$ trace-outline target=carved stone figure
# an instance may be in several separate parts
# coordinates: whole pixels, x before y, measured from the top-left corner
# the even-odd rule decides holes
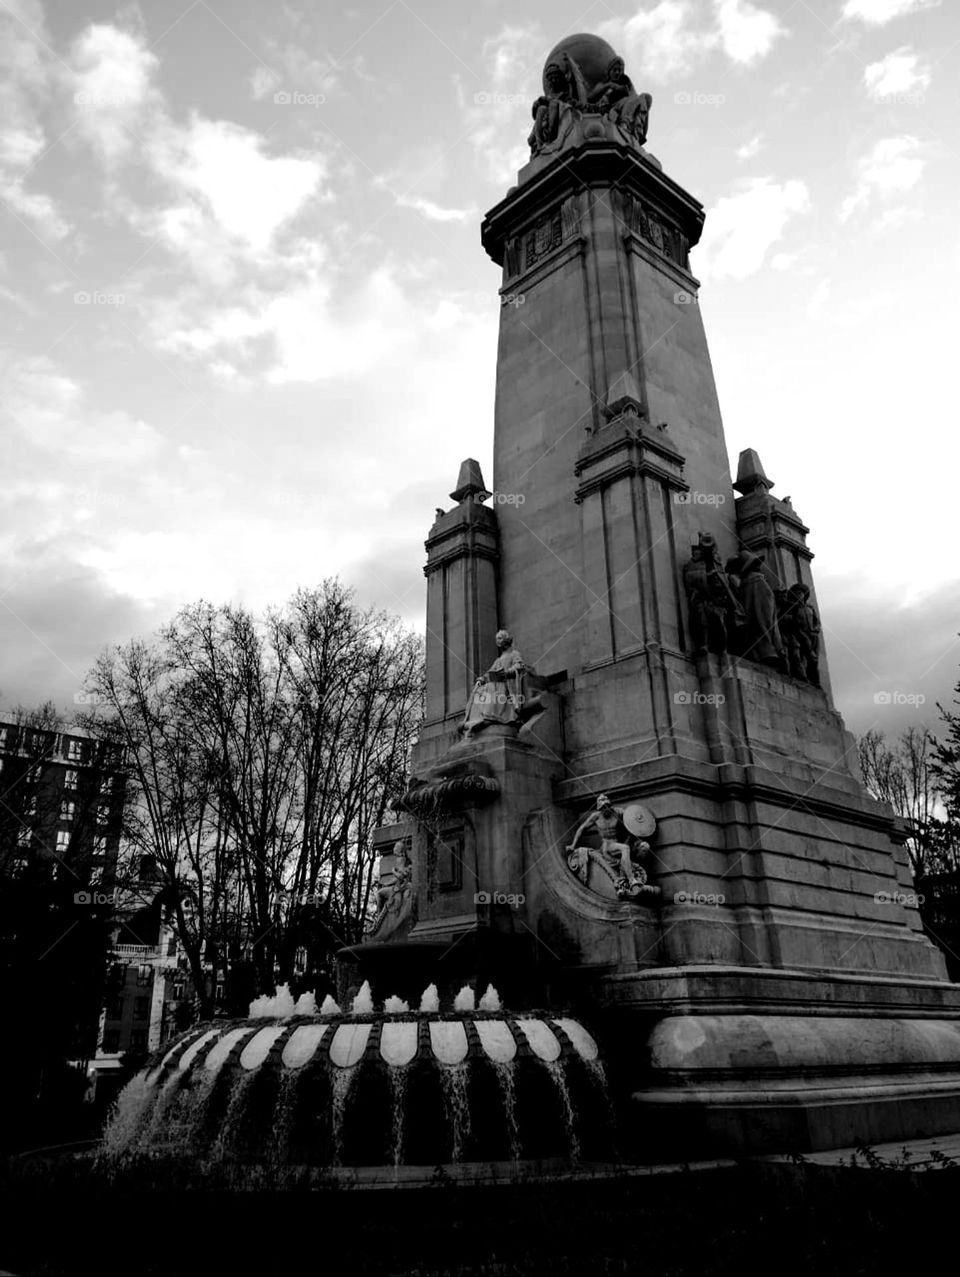
[[[493,724],[519,726],[522,721],[524,662],[513,646],[513,639],[507,630],[500,630],[495,637],[500,654],[485,675],[477,679],[466,708],[461,730],[464,734],[471,735]]]
[[[584,882],[588,880],[591,859],[600,865],[611,879],[619,899],[635,898],[645,893],[654,893],[659,889],[647,886],[647,873],[635,860],[650,851],[649,843],[631,836],[624,823],[624,812],[612,805],[607,795],[601,794],[597,800],[595,810],[587,815],[574,834],[573,842],[567,847],[569,868]],[[581,837],[592,829],[600,838],[599,850],[580,845]]]
[[[786,672],[793,677],[800,679],[806,679],[806,664],[801,653],[800,639],[798,631],[798,619],[796,613],[796,600],[787,589],[775,590],[778,623],[783,644]]]
[[[393,933],[409,914],[413,900],[412,875],[412,865],[408,856],[406,842],[400,838],[394,845],[394,877],[391,884],[380,886],[377,891],[378,913],[371,928],[370,935],[382,939]]]
[[[534,125],[528,140],[533,157],[561,149],[575,134],[574,125],[584,117],[589,117],[584,137],[614,140],[618,138],[630,146],[642,147],[646,140],[652,96],[647,93],[637,93],[625,70],[624,62],[606,42],[596,37],[573,36],[564,41],[551,53],[543,73],[543,93],[532,105]]]
[[[650,108],[653,96],[647,93],[637,94],[630,79],[625,73],[625,65],[622,58],[616,57],[611,62],[607,70],[607,80],[597,85],[589,94],[589,102],[603,113],[608,114],[626,132],[634,137],[641,146],[646,141]]]
[[[795,618],[798,645],[806,679],[814,686],[820,686],[819,667],[819,645],[821,626],[817,612],[809,602],[810,588],[801,582],[790,587],[788,593],[793,601],[792,613]]]
[[[532,107],[534,125],[528,140],[532,155],[538,155],[548,146],[556,141],[559,131],[561,104],[570,102],[574,99],[571,85],[572,75],[569,58],[564,54],[564,64],[556,62],[547,65],[543,76],[544,94],[535,100]]]
[[[780,669],[784,669],[784,649],[778,623],[777,604],[773,589],[763,572],[764,562],[762,556],[749,551],[742,552],[727,562],[726,569],[743,611],[743,623],[737,636],[739,653],[748,658]]]
[[[719,561],[719,551],[711,534],[700,533],[698,542],[691,547],[691,558],[683,570],[683,582],[688,601],[690,629],[694,650],[723,653],[729,650],[729,639],[732,628],[743,620],[742,610]]]

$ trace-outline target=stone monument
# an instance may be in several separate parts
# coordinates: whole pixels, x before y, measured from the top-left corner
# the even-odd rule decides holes
[[[645,149],[652,99],[635,89],[618,54],[597,36],[574,35],[548,54],[526,163],[516,185],[483,221],[482,244],[503,273],[493,470],[495,509],[476,460],[463,462],[450,509],[437,508],[427,547],[427,707],[398,821],[375,832],[382,879],[367,940],[341,952],[339,999],[279,991],[252,1004],[247,1019],[198,1025],[157,1054],[125,1090],[103,1141],[105,1163],[118,1175],[139,1162],[182,1176],[185,1159],[246,1186],[300,1182],[375,1183],[408,1167],[435,1185],[438,1167],[542,1175],[545,1157],[565,1163],[665,1161],[846,1146],[960,1131],[960,996],[919,922],[900,826],[862,787],[854,744],[833,705],[804,525],[747,449],[732,482],[689,252],[700,237],[704,212]]]
[[[377,834],[384,851],[410,841],[415,924],[409,929],[441,987],[467,976],[494,979],[508,1006],[574,1006],[598,1031],[614,1084],[633,1116],[632,1152],[671,1159],[782,1148],[813,1149],[960,1130],[960,999],[937,948],[922,933],[899,825],[862,787],[854,744],[833,704],[805,527],[788,499],[777,499],[755,451],[744,451],[733,483],[689,252],[700,238],[705,212],[645,148],[652,98],[635,90],[616,51],[594,35],[565,38],[547,57],[525,168],[482,223],[482,244],[502,273],[493,489],[524,498],[491,506],[477,462],[464,462],[450,510],[440,510],[426,541],[428,702],[406,801],[410,819]],[[627,819],[648,812],[641,846]]]

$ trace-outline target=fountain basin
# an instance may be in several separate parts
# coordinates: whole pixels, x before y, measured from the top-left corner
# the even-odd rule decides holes
[[[183,1162],[213,1171],[248,1168],[258,1184],[282,1183],[291,1169],[429,1167],[550,1161],[575,1167],[584,1155],[597,1162],[613,1157],[613,1127],[603,1068],[595,1038],[578,1022],[557,1014],[472,1010],[456,1013],[420,1012],[292,1016],[197,1025],[156,1056],[123,1090],[104,1134],[99,1161],[115,1173],[137,1162]]]

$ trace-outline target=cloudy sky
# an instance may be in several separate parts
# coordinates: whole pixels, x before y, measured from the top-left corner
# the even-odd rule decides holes
[[[259,608],[336,572],[361,595],[421,626],[423,538],[467,454],[490,469],[499,276],[479,246],[479,220],[515,180],[545,52],[566,33],[594,29],[623,51],[634,83],[654,94],[649,150],[707,206],[707,232],[694,257],[732,458],[750,445],[809,526],[837,701],[855,730],[936,718],[933,701],[950,697],[960,657],[956,537],[960,451],[956,405],[960,63],[960,14],[956,0],[649,0],[641,5],[532,0],[364,0],[354,5],[263,0],[0,0],[0,351],[3,418],[0,709],[53,696],[68,708],[99,648],[154,629],[187,600],[238,600]]]

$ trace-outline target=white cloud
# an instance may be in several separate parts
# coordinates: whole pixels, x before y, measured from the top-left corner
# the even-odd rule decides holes
[[[186,192],[200,197],[202,207],[210,213],[219,229],[255,252],[269,248],[277,232],[300,212],[323,178],[326,169],[319,157],[301,158],[287,156],[273,157],[263,154],[263,140],[259,135],[230,122],[195,118],[187,129],[167,128],[154,144],[152,154],[158,172]]]
[[[159,95],[150,83],[158,61],[137,36],[111,25],[93,23],[77,38],[71,51],[72,66],[69,74],[77,129],[109,164],[140,145],[138,135],[145,111],[159,107]]]
[[[758,134],[742,145],[737,149],[736,154],[737,158],[744,161],[754,158],[762,148],[763,143],[763,139],[762,135]]]
[[[873,222],[868,228],[870,234],[881,235],[893,230],[897,230],[910,223],[920,222],[921,214],[918,209],[907,206],[896,206],[885,210]]]
[[[779,183],[769,177],[750,179],[737,194],[721,198],[707,214],[704,235],[695,252],[694,270],[701,278],[742,280],[761,269],[770,247],[781,239],[790,218],[809,210],[810,204],[808,188],[803,181],[795,179]]]
[[[20,434],[19,453],[26,448],[46,455],[47,465],[65,466],[78,484],[83,474],[75,470],[76,466],[91,468],[99,474],[121,471],[130,466],[137,466],[156,456],[163,442],[158,432],[147,423],[120,410],[99,410],[89,404],[83,388],[77,381],[61,372],[48,357],[22,359],[9,353],[2,359],[5,388],[5,410],[9,415],[9,426]]]
[[[427,199],[402,194],[398,194],[394,197],[399,207],[412,209],[431,221],[444,222],[464,222],[475,216],[476,212],[474,208],[459,209],[443,207]]]
[[[56,78],[54,59],[47,49],[49,38],[41,6],[33,0],[18,0],[0,7],[0,170],[0,196],[16,216],[44,241],[62,239],[69,233],[70,225],[50,195],[28,188],[27,181],[33,168],[43,156],[49,144],[38,115],[37,101],[48,93]]]
[[[859,209],[866,206],[876,197],[881,199],[913,189],[921,180],[926,162],[920,153],[921,145],[918,138],[908,135],[880,139],[857,164],[857,187],[853,194],[843,201],[839,215],[841,222],[845,222]]]
[[[728,57],[737,64],[750,65],[766,56],[770,51],[775,41],[786,32],[777,17],[747,0],[715,0],[715,6],[721,46]]]
[[[61,215],[55,202],[47,194],[27,190],[21,177],[0,175],[0,196],[14,212],[27,221],[33,223],[41,239],[61,240],[69,233],[71,226]]]
[[[473,79],[466,87],[458,82],[458,90],[468,138],[486,176],[499,186],[514,182],[517,171],[529,160],[529,148],[524,144],[530,128],[530,104],[541,91],[540,82],[543,58],[547,47],[537,25],[504,27],[497,35],[484,41],[482,55],[485,81],[481,86]]]
[[[939,6],[941,0],[846,0],[841,16],[847,19],[857,19],[872,25],[884,25],[894,19],[912,13]]]
[[[693,72],[713,51],[720,49],[733,63],[750,66],[767,55],[778,38],[787,32],[774,14],[746,0],[711,0],[709,7],[701,0],[660,0],[652,9],[640,9],[626,21],[612,20],[600,24],[597,31],[623,52],[631,78],[654,81],[664,81]]]
[[[641,9],[625,22],[618,19],[602,23],[597,30],[624,55],[628,71],[635,80],[667,80],[687,73],[697,66],[716,43],[716,32],[703,26],[697,26],[697,19],[703,19],[704,13],[687,0],[661,0],[650,10]]]
[[[919,94],[932,82],[929,68],[920,62],[918,55],[908,46],[903,46],[882,59],[865,67],[864,81],[868,94],[875,101],[912,98],[918,101]]]
[[[272,65],[260,65],[253,70],[250,82],[252,96],[257,100],[262,100],[280,90],[295,90],[326,96],[339,88],[339,78],[332,60],[312,57],[302,45],[290,44],[281,45],[268,39],[266,56]]]

